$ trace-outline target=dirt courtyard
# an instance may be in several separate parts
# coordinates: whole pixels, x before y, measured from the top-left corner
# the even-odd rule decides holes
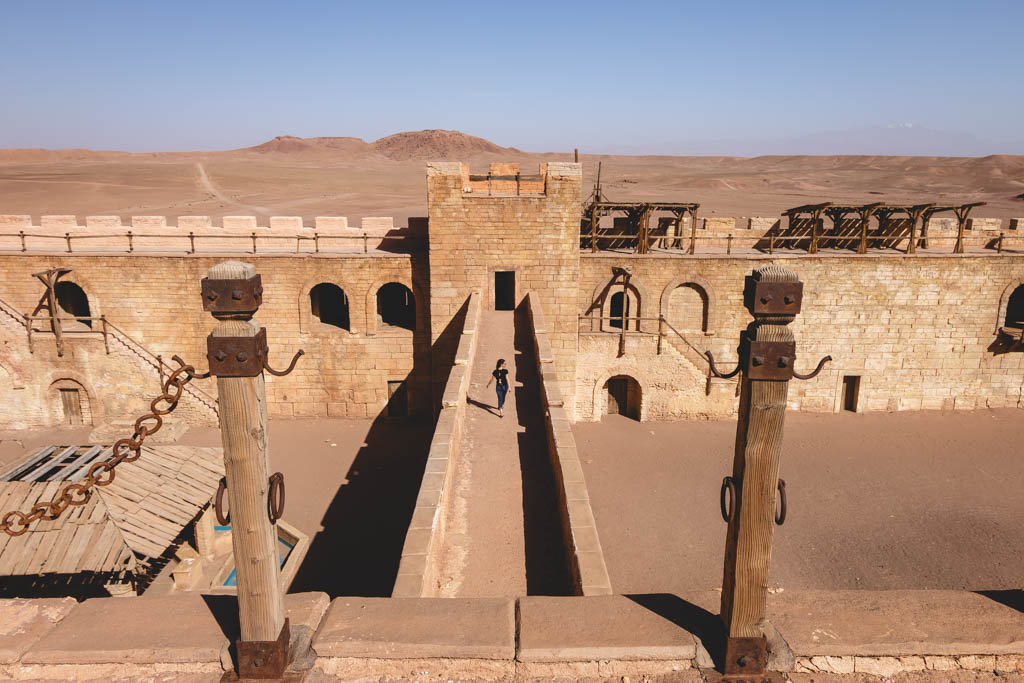
[[[788,413],[780,476],[787,482],[788,520],[775,531],[770,587],[774,589],[1019,589],[1024,557],[1024,423],[1020,411],[1010,409],[963,412],[876,413],[827,415]],[[578,423],[573,427],[613,588],[616,593],[682,592],[720,588],[726,526],[718,510],[721,479],[731,472],[736,421],[639,423],[620,416],[609,416],[599,423]]]

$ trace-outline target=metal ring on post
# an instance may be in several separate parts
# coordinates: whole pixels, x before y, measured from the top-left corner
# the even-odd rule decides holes
[[[720,493],[720,507],[723,520],[727,523],[731,523],[733,516],[734,507],[736,496],[735,483],[732,476],[724,477]],[[728,492],[728,505],[725,497]]]
[[[786,519],[787,511],[786,485],[784,480],[780,478],[778,481],[777,488],[779,495],[780,505],[779,510],[775,515],[774,521],[776,525],[780,526],[783,525]]]
[[[217,521],[222,526],[227,526],[230,522],[230,509],[225,515],[223,512],[223,496],[227,489],[226,478],[222,477],[220,480],[216,494],[215,499],[214,509]]]
[[[270,476],[269,480],[268,503],[268,515],[271,523],[274,524],[283,516],[285,501],[285,493],[284,478],[282,472],[276,472]]]

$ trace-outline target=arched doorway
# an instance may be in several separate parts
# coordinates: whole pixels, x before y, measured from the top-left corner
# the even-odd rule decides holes
[[[637,380],[627,375],[617,375],[608,379],[604,386],[607,397],[605,408],[605,415],[621,415],[639,421],[641,413],[641,388]]]
[[[1018,285],[1010,295],[1007,301],[1006,312],[1004,322],[1004,326],[1010,328],[1024,328],[1024,285]]]

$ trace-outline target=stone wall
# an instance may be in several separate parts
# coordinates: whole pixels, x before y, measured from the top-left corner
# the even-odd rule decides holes
[[[299,347],[307,351],[292,374],[285,377],[266,376],[270,416],[305,417],[376,417],[388,401],[388,381],[406,381],[411,413],[430,414],[430,341],[425,258],[418,255],[377,253],[366,255],[243,256],[261,275],[266,292],[257,320],[268,329],[271,365],[281,370]],[[92,317],[105,316],[148,352],[168,359],[175,353],[200,369],[205,369],[206,337],[215,322],[202,308],[198,284],[209,268],[225,256],[55,255],[0,255],[0,299],[20,313],[33,313],[46,289],[32,274],[54,266],[73,269],[62,281],[76,282],[87,294]],[[160,382],[157,372],[137,374],[129,368],[105,362],[101,335],[83,329],[66,340],[67,351],[59,363],[40,362],[56,344],[52,334],[34,334],[35,355],[29,352],[25,331],[1,311],[0,318],[6,319],[0,362],[0,383],[17,381],[38,391],[46,389],[54,372],[93,387],[105,421],[133,417],[141,404],[125,395],[152,396]],[[381,324],[376,307],[376,291],[387,282],[400,282],[413,292],[416,309],[415,331]],[[323,323],[311,313],[310,289],[323,282],[335,284],[346,293],[351,327],[347,330]],[[53,424],[51,408],[5,401],[0,424]],[[193,383],[216,396],[213,378]]]
[[[527,290],[537,292],[548,314],[550,339],[558,363],[560,387],[572,404],[574,391],[577,308],[576,286],[579,270],[578,238],[581,200],[581,166],[573,163],[548,163],[544,168],[544,193],[528,196],[488,196],[466,191],[467,166],[454,162],[428,163],[429,250],[431,293],[432,340],[436,341],[447,323],[473,290],[484,292],[484,306],[494,307],[494,271],[515,271],[517,303]]]
[[[558,502],[568,574],[571,578],[575,595],[611,595],[612,591],[609,577],[575,441],[559,386],[556,364],[548,337],[546,318],[538,296],[531,292],[526,297],[538,374],[542,409],[544,413],[548,445],[548,452],[558,490]]]
[[[477,343],[477,328],[481,303],[480,293],[474,293],[469,298],[456,352],[443,391],[441,406],[411,522],[406,535],[392,597],[437,597],[439,593],[438,572],[446,534],[446,521],[452,513],[451,506],[454,467],[459,455],[468,393]]]
[[[792,382],[789,399],[791,409],[825,412],[840,411],[844,376],[861,377],[857,411],[1020,407],[1024,376],[1023,353],[999,348],[996,337],[1010,291],[1024,282],[1024,255],[934,255],[708,256],[584,254],[580,263],[579,310],[593,316],[601,309],[594,303],[613,279],[612,267],[631,267],[631,283],[639,295],[639,316],[655,320],[640,323],[640,332],[627,332],[624,356],[618,356],[618,329],[601,332],[596,324],[582,323],[576,372],[576,420],[600,419],[604,380],[619,373],[637,378],[643,392],[642,418],[667,419],[700,415],[729,415],[735,411],[735,384],[707,379],[707,366],[699,352],[711,350],[723,370],[736,367],[738,335],[752,319],[743,306],[744,277],[757,267],[778,262],[796,271],[804,283],[803,311],[792,326],[798,342],[797,371],[808,372],[824,354],[834,359],[815,380]],[[692,308],[672,306],[673,292],[683,285],[702,290],[706,298],[706,322],[673,317]],[[667,332],[658,353],[657,317],[662,314],[687,340]]]

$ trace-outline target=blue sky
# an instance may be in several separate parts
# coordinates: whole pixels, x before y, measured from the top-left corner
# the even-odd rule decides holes
[[[1024,152],[1024,53],[1021,43],[1023,1],[788,2],[442,2],[19,2],[11,0],[0,6],[0,147],[84,147],[146,151],[232,148],[256,144],[277,135],[379,137],[403,130],[455,129],[532,151],[732,153],[800,150],[801,145],[864,147],[864,139],[909,135],[926,147],[961,146],[973,153]]]

